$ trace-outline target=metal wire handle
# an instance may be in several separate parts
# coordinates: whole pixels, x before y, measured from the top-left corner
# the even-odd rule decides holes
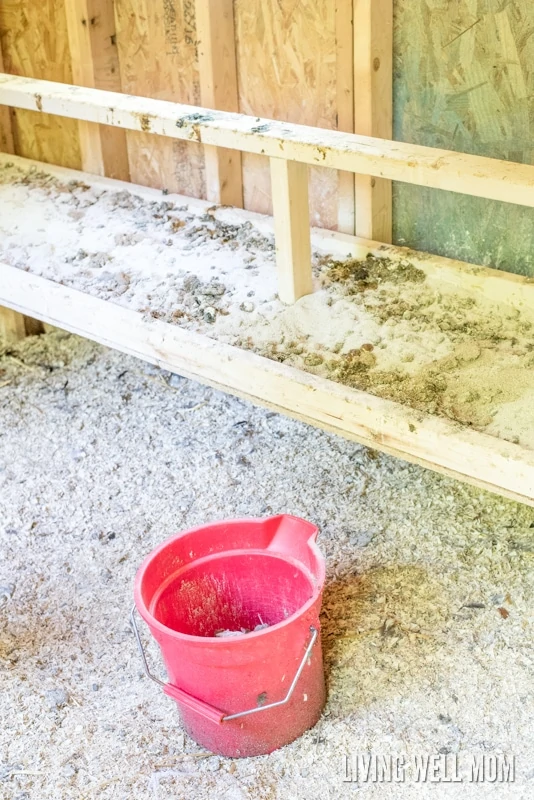
[[[282,700],[249,709],[233,714],[227,715],[206,703],[169,683],[165,683],[151,673],[149,667],[135,618],[136,605],[131,609],[130,620],[142,660],[145,673],[150,679],[162,687],[166,693],[178,701],[218,722],[228,721],[284,705],[288,702],[293,694],[306,662],[310,656],[313,647],[317,639],[318,631],[314,626],[310,626],[311,635],[302,659],[286,695]]]

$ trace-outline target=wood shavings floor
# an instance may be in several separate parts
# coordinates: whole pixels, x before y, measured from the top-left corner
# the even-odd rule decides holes
[[[3,350],[0,366],[0,661],[0,797],[11,800],[130,799],[320,800],[357,797],[527,800],[534,791],[533,623],[534,593],[534,510],[506,501],[242,402],[60,331]],[[144,677],[128,622],[134,572],[144,555],[171,532],[215,518],[278,513],[290,512],[311,519],[320,527],[319,541],[329,563],[322,629],[330,700],[319,724],[292,745],[263,758],[233,761],[206,755],[183,734],[174,704]],[[343,755],[368,752],[376,754],[501,753],[517,756],[515,784],[344,784]],[[158,652],[150,645],[151,663],[158,664]]]

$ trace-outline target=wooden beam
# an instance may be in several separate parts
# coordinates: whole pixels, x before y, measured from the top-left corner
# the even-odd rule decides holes
[[[238,111],[238,96],[233,5],[233,0],[195,0],[198,62],[200,83],[200,92],[202,105],[208,108],[226,111]],[[207,145],[205,149],[206,191],[207,199],[215,203],[243,207],[243,191],[241,165],[241,155],[239,151]]]
[[[15,342],[21,340],[26,336],[25,321],[24,315],[9,308],[0,306],[0,338],[8,342]]]
[[[172,138],[237,149],[242,151],[359,173],[526,206],[534,208],[534,166],[405,143],[252,117],[241,114],[211,110],[199,107],[27,78],[0,74],[0,104],[85,120],[132,130],[139,130]]]
[[[271,176],[271,188],[275,231],[276,257],[278,276],[278,293],[282,302],[290,304],[313,291],[311,263],[311,254],[308,189],[308,169],[306,165],[295,161],[289,161],[279,158],[270,158]]]
[[[114,0],[66,0],[65,8],[72,67],[73,81],[77,86],[115,91],[121,91],[120,69],[115,37]],[[118,129],[105,130],[92,122],[79,120],[79,132],[82,167],[87,172],[128,180],[129,171],[125,131]]]
[[[13,132],[10,109],[5,106],[0,106],[0,151],[13,154],[15,151]],[[3,60],[0,39],[0,72],[4,72]]]
[[[354,81],[355,85],[354,100],[355,105],[354,124],[356,133],[388,140],[392,138],[393,0],[354,0]],[[390,181],[358,173],[355,180],[356,208],[356,235],[388,243],[392,235],[392,187]]]
[[[353,46],[354,42],[353,33],[353,0],[336,0],[336,98],[337,130],[350,133],[354,133],[354,69]],[[349,172],[339,172],[337,193],[338,201],[338,219],[337,230],[344,233],[355,234],[355,175]]]
[[[39,332],[43,325],[39,322],[14,311],[0,306],[0,335],[3,339],[11,342],[20,340],[27,335],[31,335],[32,330]],[[15,147],[11,115],[10,109],[5,106],[0,106],[0,151],[4,153],[15,154]],[[4,67],[0,40],[0,72],[3,72]]]
[[[534,505],[534,452],[518,445],[462,427],[448,420],[418,412],[394,402],[346,387],[170,324],[151,319],[140,313],[0,263],[0,303],[6,304],[21,312],[31,313],[47,322],[156,364],[165,369],[176,372],[364,444],[519,501]]]

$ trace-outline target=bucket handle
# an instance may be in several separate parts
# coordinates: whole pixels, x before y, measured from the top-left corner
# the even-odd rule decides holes
[[[130,620],[131,624],[143,664],[145,674],[154,682],[161,686],[166,694],[192,710],[219,724],[225,721],[233,720],[238,718],[284,705],[288,702],[293,694],[301,674],[314,646],[318,636],[318,630],[313,626],[309,626],[311,635],[302,659],[286,695],[282,700],[248,709],[234,714],[226,715],[222,711],[191,695],[170,683],[165,683],[151,673],[135,618],[136,605],[131,609]]]

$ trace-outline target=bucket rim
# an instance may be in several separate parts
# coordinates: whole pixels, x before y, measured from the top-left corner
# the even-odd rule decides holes
[[[155,557],[173,542],[187,535],[198,532],[217,524],[258,523],[278,517],[288,517],[306,522],[315,529],[316,533],[318,529],[310,522],[294,515],[283,514],[270,517],[248,517],[218,520],[200,525],[177,533],[169,537],[149,552],[137,570],[134,581],[134,600],[136,608],[147,625],[165,635],[178,640],[196,644],[216,644],[216,646],[236,646],[246,641],[251,641],[261,636],[277,631],[290,624],[307,613],[322,595],[326,573],[326,566],[324,558],[311,533],[307,543],[317,559],[319,567],[319,574],[317,580],[312,582],[312,596],[292,614],[285,619],[261,630],[230,637],[216,637],[187,634],[174,630],[164,625],[151,614],[142,597],[141,587],[145,572]],[[229,554],[232,550],[220,551],[220,555]],[[274,557],[275,551],[268,554]],[[307,568],[304,572],[311,572]],[[257,551],[258,548],[250,548]]]

